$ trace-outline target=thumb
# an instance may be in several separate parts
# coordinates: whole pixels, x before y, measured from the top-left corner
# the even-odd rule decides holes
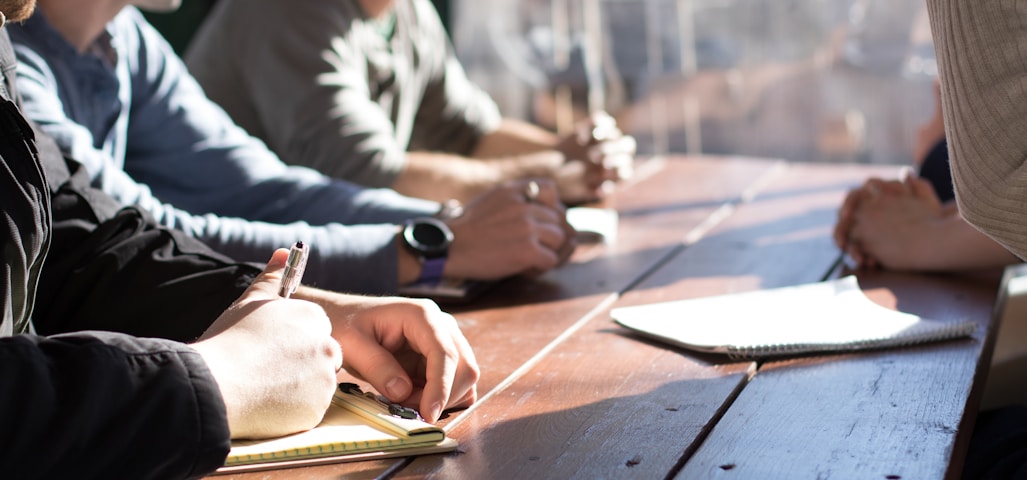
[[[931,183],[923,178],[917,177],[911,177],[907,180],[913,192],[916,196],[925,199],[937,199],[937,195]]]
[[[942,203],[930,181],[920,177],[910,176],[906,181],[914,196],[920,200],[929,204],[931,208],[938,209],[942,209]]]
[[[289,253],[287,249],[281,248],[275,250],[265,267],[262,273],[257,276],[243,296],[247,297],[255,295],[261,298],[271,299],[276,297]]]

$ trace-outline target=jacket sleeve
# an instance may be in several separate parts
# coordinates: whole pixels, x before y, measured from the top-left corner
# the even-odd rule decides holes
[[[233,261],[212,251],[200,242],[180,232],[155,226],[148,214],[136,208],[123,208],[103,193],[90,187],[84,169],[72,162],[67,163],[46,136],[37,135],[41,161],[51,186],[52,222],[50,251],[41,271],[33,320],[37,332],[45,335],[82,330],[111,330],[138,336],[157,337],[189,342],[203,333],[209,324],[239,296],[260,271],[256,266]],[[78,170],[70,176],[68,166]]]
[[[432,3],[426,0],[411,1],[412,12],[417,28],[411,33],[413,46],[419,58],[430,58],[433,66],[416,118],[409,150],[414,151],[448,151],[467,156],[471,155],[481,138],[499,129],[502,119],[498,106],[486,92],[470,80],[456,55],[444,25]]]
[[[84,332],[50,337],[19,335],[0,339],[0,397],[0,427],[0,470],[9,478],[31,479],[36,478],[189,478],[209,473],[224,463],[230,444],[225,408],[218,387],[199,354],[183,344],[165,340],[135,338],[111,332]]]

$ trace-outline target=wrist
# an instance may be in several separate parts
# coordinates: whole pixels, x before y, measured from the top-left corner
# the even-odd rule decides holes
[[[424,217],[410,220],[405,223],[401,236],[403,246],[417,261],[419,265],[419,274],[416,281],[420,283],[437,283],[443,276],[450,246],[453,241],[453,233],[445,222],[433,217]],[[463,212],[461,208],[456,214]]]
[[[495,182],[490,185],[504,181],[516,180],[526,178],[553,178],[568,158],[563,153],[557,150],[541,150],[532,152],[527,152],[491,160],[488,162],[494,164],[500,173],[498,177],[499,182]]]
[[[396,235],[397,255],[397,285],[404,285],[412,283],[420,277],[422,267],[419,258],[406,247],[404,242],[402,228]]]

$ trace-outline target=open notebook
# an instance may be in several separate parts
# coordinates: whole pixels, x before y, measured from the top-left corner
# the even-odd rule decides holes
[[[452,451],[458,446],[456,441],[447,437],[441,428],[423,421],[413,410],[390,404],[381,397],[363,392],[354,384],[341,384],[321,424],[313,429],[295,434],[266,440],[234,441],[225,464],[217,473],[232,473],[244,471],[291,467]]]
[[[678,346],[698,351],[725,354],[735,358],[762,358],[818,352],[835,352],[894,347],[970,336],[975,331],[976,323],[972,321],[944,322],[923,319],[918,316],[889,309],[875,304],[863,294],[854,275],[835,280],[782,288],[614,309],[610,314],[617,323],[639,334]]]

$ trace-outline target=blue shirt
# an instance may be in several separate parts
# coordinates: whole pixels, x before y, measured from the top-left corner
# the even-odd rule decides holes
[[[438,203],[405,197],[387,189],[364,189],[302,167],[287,166],[259,141],[234,124],[222,109],[208,99],[170,47],[134,7],[127,7],[107,25],[106,32],[82,55],[48,24],[39,8],[28,22],[9,25],[19,63],[16,80],[24,100],[24,113],[54,137],[66,154],[87,166],[95,185],[122,203],[136,205],[152,213],[160,224],[185,231],[237,260],[266,262],[274,248],[287,247],[299,239],[313,246],[304,283],[334,290],[368,293],[393,293],[396,289],[397,261],[396,224],[409,218],[434,214],[440,209]]]

